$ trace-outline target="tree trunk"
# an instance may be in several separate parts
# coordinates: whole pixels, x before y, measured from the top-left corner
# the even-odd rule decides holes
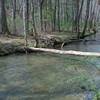
[[[58,30],[60,33],[60,1],[58,0]]]
[[[56,31],[56,16],[57,8],[57,4],[56,0],[55,0],[54,7],[53,20],[53,31]]]
[[[77,38],[80,39],[80,20],[83,8],[84,0],[81,1],[81,5],[78,15],[78,21],[77,19],[78,23],[77,21],[78,26],[77,24],[78,29],[78,33]]]
[[[12,24],[13,30],[13,34],[16,34],[16,0],[12,0],[13,7],[12,10],[12,16],[13,26]]]
[[[24,32],[25,44],[26,48],[28,44],[27,42],[29,42],[27,40],[27,36],[29,32],[29,4],[28,0],[23,0],[23,20],[24,28]]]
[[[0,33],[5,34],[9,34],[10,33],[8,28],[7,21],[6,13],[5,6],[5,0],[0,0],[1,6],[1,10],[0,8],[1,12],[0,10],[1,14],[0,13],[1,17],[0,15],[1,19],[0,17],[1,22],[1,32]]]
[[[34,37],[36,42],[36,49],[38,47],[39,43],[37,29],[36,31],[35,19],[34,12],[35,14],[34,9],[34,1],[32,1],[32,21],[34,33]]]
[[[81,38],[85,38],[84,37],[87,27],[89,15],[90,5],[91,0],[87,0],[87,4],[86,15],[84,28],[82,33]]]
[[[43,31],[43,16],[42,12],[44,0],[40,0],[40,17],[41,27],[41,31]]]

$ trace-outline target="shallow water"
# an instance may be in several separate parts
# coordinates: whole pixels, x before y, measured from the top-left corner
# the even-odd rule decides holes
[[[93,57],[93,58],[88,57],[68,56],[59,55],[49,54],[44,53],[40,54],[36,53],[38,54],[24,55],[15,55],[4,57],[0,57],[0,100],[83,100],[89,96],[83,94],[91,90],[94,90],[98,85],[98,89],[100,87],[99,82],[100,84],[100,77],[99,79],[100,73],[98,70],[100,67],[100,58]],[[98,76],[98,80],[97,78]]]
[[[65,46],[64,49],[67,50],[75,50],[79,51],[92,52],[100,52],[100,32],[98,33],[94,36],[95,35],[85,38],[86,39],[80,42],[75,42]]]

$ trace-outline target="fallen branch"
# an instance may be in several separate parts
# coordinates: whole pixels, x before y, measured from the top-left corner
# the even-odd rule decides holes
[[[87,52],[75,51],[71,50],[67,51],[61,50],[53,49],[39,48],[29,47],[26,49],[33,51],[45,52],[56,53],[54,54],[59,54],[72,55],[85,56],[95,56],[100,57],[100,53],[99,52],[97,53],[91,52]]]

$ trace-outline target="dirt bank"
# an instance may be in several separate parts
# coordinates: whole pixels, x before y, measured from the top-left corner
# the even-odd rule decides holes
[[[0,56],[2,56],[14,53],[25,53],[25,48],[24,50],[25,42],[24,37],[20,36],[6,35],[0,35]],[[82,41],[81,40],[77,40],[75,37],[75,35],[73,35],[73,37],[69,35],[48,35],[44,34],[46,35],[40,35],[39,38],[39,47],[42,48],[58,48],[56,49],[61,48],[59,49],[63,48],[64,45],[67,44],[78,41]],[[33,47],[35,47],[36,43],[34,38],[32,36],[28,36],[28,46]]]
[[[24,37],[19,36],[21,37],[9,35],[0,35],[0,56],[2,56],[14,53],[23,53],[24,52],[25,54],[25,48],[24,50],[25,42]],[[63,43],[64,39],[62,37],[52,36],[53,35],[49,36],[50,35],[46,36],[40,36],[39,39],[39,47],[50,48],[55,48],[55,45],[57,48],[57,46],[61,47],[59,46]],[[35,47],[35,43],[36,45],[34,38],[32,37],[28,37],[28,46]]]
[[[24,52],[25,51],[24,48],[24,41],[23,37],[9,36],[0,35],[0,56],[2,56],[10,54],[17,52]],[[31,46],[32,44],[32,40],[30,40],[32,39],[28,40]]]

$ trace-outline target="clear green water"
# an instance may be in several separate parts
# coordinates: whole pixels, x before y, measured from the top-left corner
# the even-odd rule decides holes
[[[38,54],[24,55],[15,55],[3,57],[0,57],[0,100],[84,100],[81,98],[85,98],[83,94],[84,93],[87,91],[94,90],[97,88],[99,89],[100,87],[100,58],[92,57],[93,58],[88,57],[68,56],[59,55],[49,54],[44,53],[40,54],[36,53]],[[80,94],[77,96],[75,95]]]

